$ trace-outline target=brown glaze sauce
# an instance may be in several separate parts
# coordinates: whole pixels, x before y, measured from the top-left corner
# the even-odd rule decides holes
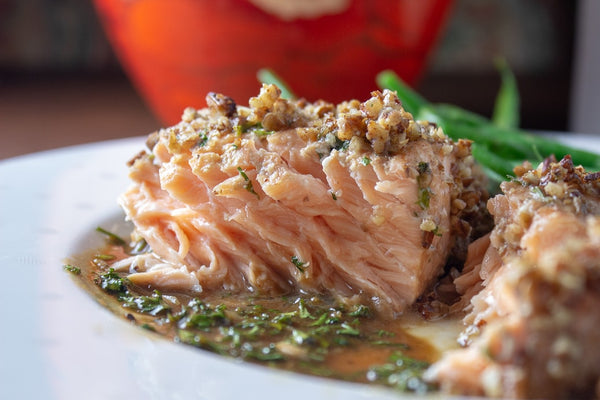
[[[297,293],[279,297],[263,297],[252,294],[216,293],[203,293],[194,297],[186,293],[162,293],[133,285],[126,278],[126,274],[115,273],[110,266],[113,262],[128,256],[126,246],[108,245],[103,248],[87,251],[72,258],[71,265],[76,266],[78,283],[102,305],[121,317],[166,339],[255,363],[302,373],[350,381],[390,386],[401,390],[422,393],[436,389],[420,377],[425,369],[439,358],[440,352],[449,346],[459,325],[457,321],[445,321],[441,324],[424,321],[415,311],[396,319],[382,318],[363,305],[346,306],[328,297]]]

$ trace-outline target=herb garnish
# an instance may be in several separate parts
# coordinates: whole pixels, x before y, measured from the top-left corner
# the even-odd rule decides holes
[[[172,337],[175,341],[207,350],[226,356],[272,365],[305,373],[342,379],[369,381],[410,391],[421,392],[429,389],[420,377],[425,364],[412,359],[402,352],[410,351],[409,346],[391,332],[382,330],[378,324],[372,327],[370,323],[374,316],[369,307],[361,303],[350,306],[336,304],[331,298],[302,294],[278,299],[257,297],[245,298],[233,294],[213,295],[206,299],[197,297],[166,295],[156,291],[150,293],[136,286],[126,278],[124,273],[116,272],[107,262],[114,259],[110,254],[100,253],[94,256],[93,263],[97,268],[96,283],[100,289],[114,298],[125,311],[124,315],[130,321],[147,330]],[[328,368],[329,362],[341,351],[365,351],[365,346],[393,355],[389,363],[372,367],[364,366],[350,372],[341,372]],[[295,255],[291,261],[301,272],[305,272],[308,264]]]
[[[335,143],[333,147],[335,149],[339,151],[347,151],[349,147],[350,143],[350,140],[343,140],[339,139],[336,135],[335,139]]]
[[[548,203],[552,201],[551,197],[546,195],[539,186],[534,186],[530,188],[530,190],[532,194],[535,199],[545,203]]]
[[[426,210],[429,207],[431,195],[432,193],[430,188],[426,187],[424,188],[419,188],[417,204],[419,205],[422,210]]]
[[[275,132],[264,129],[261,122],[251,123],[245,122],[235,126],[236,136],[240,137],[243,133],[247,133],[247,132],[256,134],[259,137],[264,137],[272,134]]]
[[[122,303],[123,307],[134,309],[141,312],[147,313],[154,316],[157,315],[163,311],[170,309],[163,301],[161,293],[155,290],[151,296],[146,296],[124,295],[119,298]]]
[[[197,146],[201,147],[205,146],[208,141],[209,138],[205,129],[198,133],[199,139]]]
[[[388,363],[370,368],[366,375],[368,380],[374,382],[384,383],[403,391],[408,391],[423,394],[433,390],[433,386],[424,381],[422,377],[425,370],[429,367],[429,363],[406,356],[402,351],[395,351],[389,358]]]
[[[291,261],[294,265],[301,273],[305,273],[307,265],[307,263],[306,262],[302,262],[297,256],[292,256],[291,259]]]
[[[260,198],[253,188],[253,186],[252,182],[247,175],[242,169],[241,167],[237,167],[237,169],[239,173],[247,184],[244,187],[247,191],[257,196],[257,198]]]
[[[122,246],[126,245],[126,241],[124,239],[117,235],[99,226],[96,229],[96,231],[103,234],[107,236],[111,243],[117,245]]]
[[[127,279],[120,276],[113,268],[109,268],[108,272],[101,274],[97,277],[96,282],[103,290],[115,296],[119,301],[123,307],[154,316],[170,309],[163,300],[161,293],[155,290],[152,295],[148,296],[135,294],[127,287],[130,285]]]
[[[147,253],[151,251],[151,249],[149,245],[146,240],[142,238],[142,239],[136,241],[132,246],[132,248],[130,252],[131,255],[136,255],[143,254]]]
[[[74,266],[70,264],[66,264],[62,266],[64,270],[73,274],[77,275],[81,274],[81,269],[78,267]]]
[[[362,304],[358,304],[354,306],[353,307],[352,309],[349,313],[350,316],[359,317],[371,317],[371,313],[370,308]]]
[[[430,204],[430,199],[433,194],[429,186],[431,179],[431,170],[429,164],[426,162],[419,162],[417,166],[417,170],[418,174],[417,179],[418,189],[418,198],[416,203],[419,205],[422,210],[428,209]]]
[[[421,176],[427,173],[431,172],[429,164],[426,162],[419,162],[417,166],[417,170],[419,174],[419,176]]]
[[[360,335],[360,331],[357,329],[353,327],[349,324],[349,323],[346,322],[342,323],[340,329],[336,329],[336,334],[338,334],[356,336]]]
[[[125,278],[123,278],[112,268],[110,268],[109,271],[99,276],[97,282],[102,289],[108,292],[113,294],[124,295],[127,293],[127,288],[125,282]]]

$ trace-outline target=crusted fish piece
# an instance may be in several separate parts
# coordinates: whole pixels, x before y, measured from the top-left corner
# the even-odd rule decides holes
[[[502,194],[490,200],[488,206],[496,225],[489,235],[478,240],[469,248],[469,258],[462,275],[454,281],[463,298],[454,307],[467,313],[464,319],[466,327],[459,340],[465,348],[451,352],[429,370],[428,378],[438,382],[444,391],[463,394],[521,398],[592,398],[600,375],[600,352],[598,348],[600,316],[600,303],[600,174],[586,172],[567,156],[559,161],[550,157],[534,169],[529,162],[515,169],[516,179],[502,184]]]
[[[312,102],[283,100],[276,85],[264,85],[257,97],[250,98],[248,107],[235,105],[230,98],[219,94],[207,95],[207,109],[186,109],[179,124],[159,131],[150,138],[149,152],[132,160],[130,174],[133,185],[119,200],[139,235],[145,238],[162,262],[129,275],[132,282],[158,288],[169,283],[169,276],[177,276],[178,290],[204,290],[251,291],[266,294],[284,293],[295,290],[329,293],[345,301],[358,298],[371,302],[379,310],[394,314],[402,312],[442,272],[448,257],[464,257],[479,216],[485,213],[485,178],[470,156],[470,141],[452,142],[436,125],[417,121],[404,110],[394,91],[375,91],[365,103],[353,100],[334,105],[323,101]]]

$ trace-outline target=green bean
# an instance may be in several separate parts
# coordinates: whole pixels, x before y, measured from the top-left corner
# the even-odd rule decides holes
[[[520,108],[520,98],[515,77],[504,59],[500,58],[496,60],[496,65],[501,77],[501,85],[496,97],[492,117],[492,122],[497,126],[504,128],[511,129],[518,128],[520,117],[519,106]]]
[[[438,103],[434,105],[431,105],[439,116],[445,120],[449,120],[466,124],[470,126],[479,126],[490,123],[489,119],[481,115],[461,108],[455,105],[444,103]]]
[[[471,149],[473,156],[479,163],[483,171],[488,178],[488,191],[493,194],[498,193],[500,183],[508,179],[506,178],[513,175],[512,169],[508,169],[509,165],[514,167],[520,163],[517,161],[513,161],[509,164],[507,163],[505,159],[488,150],[485,146],[477,145],[477,143],[473,143]]]
[[[500,128],[494,125],[486,125],[476,128],[465,126],[453,126],[448,124],[444,127],[446,134],[454,139],[462,137],[469,139],[486,146],[495,153],[508,159],[514,159],[527,160],[533,163],[539,162],[553,154],[558,160],[568,154],[572,157],[575,164],[581,164],[586,170],[593,171],[600,170],[600,155],[572,147],[552,139],[536,134],[532,134],[524,131]]]
[[[510,160],[500,156],[487,148],[486,146],[478,145],[477,143],[473,143],[471,147],[472,153],[474,158],[479,159],[481,163],[485,164],[487,168],[496,173],[502,180],[506,180],[507,177],[514,175],[513,168],[523,163],[519,160]]]
[[[507,159],[519,159],[524,160],[538,155],[530,144],[523,141],[520,133],[516,134],[512,131],[504,130],[491,124],[488,124],[475,127],[450,121],[444,121],[441,126],[445,134],[454,140],[467,139],[486,147],[498,155]],[[536,157],[532,162],[539,161]]]
[[[559,159],[570,154],[576,164],[581,164],[586,170],[595,171],[600,170],[600,155],[567,146],[557,141],[538,135],[526,132],[518,128],[520,116],[519,111],[520,101],[516,79],[504,60],[498,60],[496,64],[501,76],[501,86],[495,102],[491,119],[451,104],[430,102],[407,84],[391,70],[382,71],[376,77],[376,82],[381,89],[388,89],[396,92],[404,108],[419,120],[425,120],[438,124],[452,140],[467,139],[473,141],[473,156],[480,164],[492,183],[496,184],[513,174],[513,168],[525,160],[536,163],[551,155]],[[282,97],[292,99],[297,98],[282,79],[270,69],[260,69],[257,76],[261,82],[276,84],[282,91]]]
[[[447,120],[442,117],[434,105],[430,104],[425,104],[427,105],[422,106],[417,113],[413,114],[414,120],[426,121],[440,125],[443,129],[447,121]]]
[[[534,135],[523,132],[523,141],[529,144],[533,147],[544,157],[553,155],[558,159],[562,159],[566,154],[570,154],[575,164],[581,164],[586,169],[592,171],[596,171],[600,170],[600,156],[597,154],[569,146],[555,140],[544,137],[540,135]]]
[[[570,154],[575,164],[581,164],[587,171],[600,171],[600,155],[568,146],[554,140],[518,129],[519,117],[519,96],[515,78],[505,62],[500,61],[498,67],[502,76],[502,84],[496,102],[492,120],[480,115],[450,104],[430,103],[391,71],[383,71],[378,75],[376,80],[380,88],[396,91],[405,108],[414,115],[416,119],[425,120],[438,124],[452,140],[468,139],[474,142],[473,156],[481,165],[491,181],[496,182],[512,174],[513,167],[525,160],[535,163],[540,162],[545,158],[553,155],[558,159]]]

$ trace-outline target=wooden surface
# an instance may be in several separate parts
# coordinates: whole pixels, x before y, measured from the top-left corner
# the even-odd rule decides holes
[[[126,79],[119,76],[114,77],[92,78],[88,77],[69,78],[63,77],[36,81],[6,82],[0,86],[0,159],[46,150],[79,144],[148,134],[161,126]]]

